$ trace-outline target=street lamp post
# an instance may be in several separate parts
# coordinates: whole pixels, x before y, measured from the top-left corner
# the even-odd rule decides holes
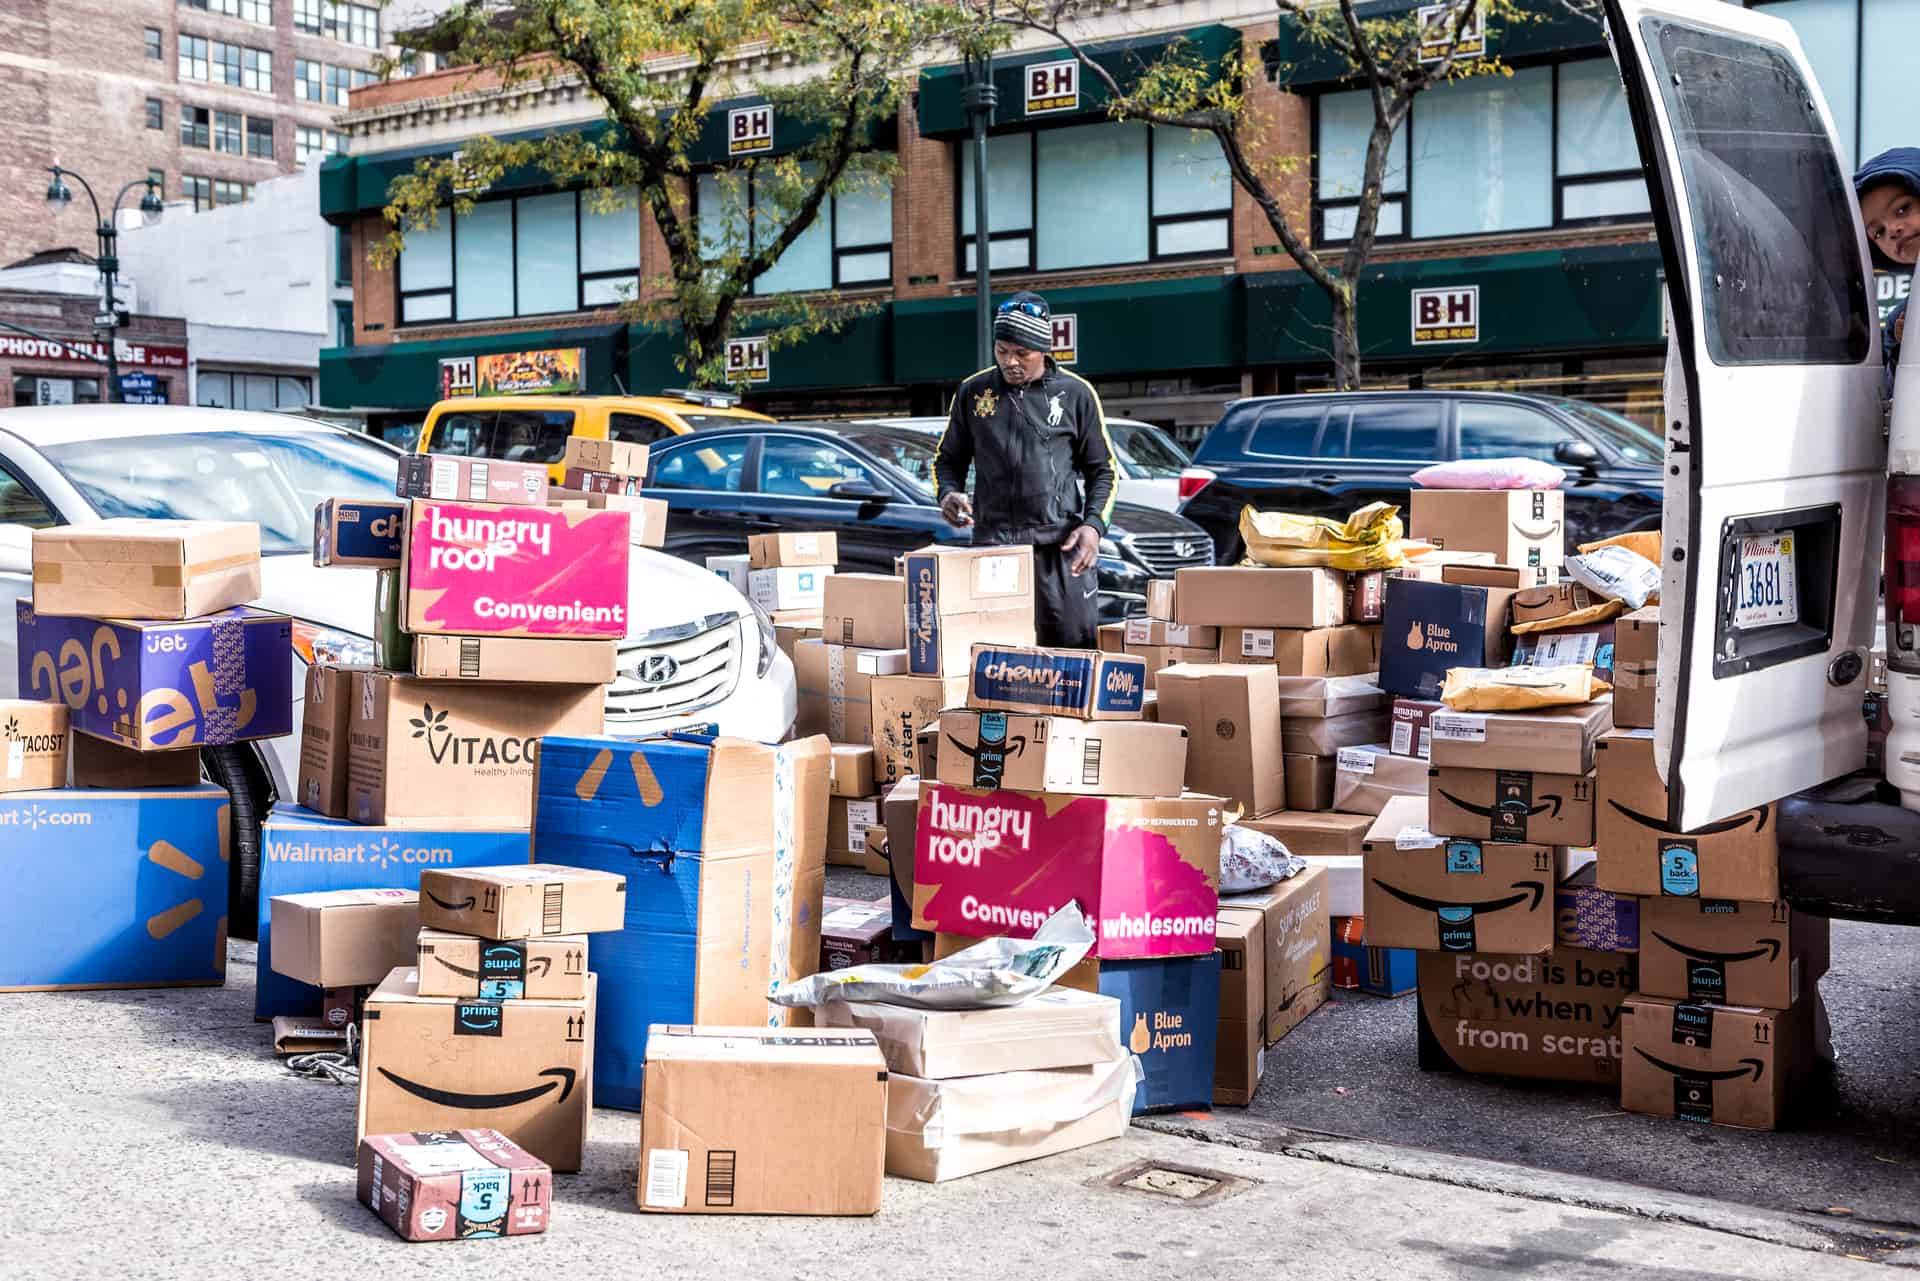
[[[993,365],[990,250],[986,153],[988,132],[997,104],[997,92],[992,79],[992,57],[983,52],[966,56],[966,82],[962,92],[962,102],[972,127],[973,153],[972,157],[974,197],[977,366],[984,368]]]
[[[162,215],[164,208],[151,177],[129,181],[114,199],[109,216],[104,216],[89,183],[78,173],[56,164],[48,168],[52,176],[46,194],[47,203],[61,210],[71,204],[73,194],[64,179],[69,177],[80,183],[93,208],[96,224],[97,248],[96,260],[103,284],[103,311],[96,315],[95,332],[105,331],[106,343],[107,384],[104,403],[116,403],[120,398],[116,332],[126,319],[117,306],[115,287],[119,264],[117,256],[117,218],[122,202],[134,188],[144,186],[145,190],[138,207],[142,215],[150,220]]]

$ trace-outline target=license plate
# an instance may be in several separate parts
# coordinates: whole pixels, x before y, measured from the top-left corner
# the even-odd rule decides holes
[[[1777,534],[1742,539],[1735,587],[1734,626],[1744,629],[1798,622],[1799,617],[1792,534]]]

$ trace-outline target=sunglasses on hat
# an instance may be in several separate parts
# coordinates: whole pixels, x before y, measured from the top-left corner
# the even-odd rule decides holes
[[[1007,314],[1017,310],[1035,318],[1046,319],[1046,311],[1043,305],[1037,302],[1010,299],[999,304],[998,309],[999,314]]]

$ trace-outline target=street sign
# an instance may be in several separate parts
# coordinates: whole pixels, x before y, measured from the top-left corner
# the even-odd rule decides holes
[[[119,378],[120,402],[128,404],[165,404],[168,400],[159,387],[157,379],[150,373],[136,371],[121,374]]]

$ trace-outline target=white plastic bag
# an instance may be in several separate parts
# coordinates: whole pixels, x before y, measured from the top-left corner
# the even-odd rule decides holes
[[[1611,545],[1568,559],[1567,570],[1571,577],[1595,591],[1623,601],[1632,609],[1639,609],[1660,592],[1662,577],[1661,569],[1643,556],[1623,546]]]
[[[784,1007],[813,1007],[836,1001],[872,1002],[926,1009],[955,1010],[1015,1005],[1046,990],[1060,976],[1082,960],[1096,940],[1077,903],[1069,902],[1044,921],[1030,942],[999,937],[983,940],[950,956],[924,965],[870,964],[817,974],[784,985],[772,993],[771,1001]]]
[[[1274,837],[1234,824],[1230,824],[1223,830],[1220,849],[1220,892],[1224,894],[1247,892],[1264,888],[1295,875],[1307,866],[1304,859],[1291,854],[1283,842]]]
[[[1411,478],[1414,484],[1423,488],[1512,490],[1521,489],[1556,489],[1565,483],[1565,472],[1558,466],[1538,459],[1523,457],[1465,459],[1432,465],[1415,472]]]

